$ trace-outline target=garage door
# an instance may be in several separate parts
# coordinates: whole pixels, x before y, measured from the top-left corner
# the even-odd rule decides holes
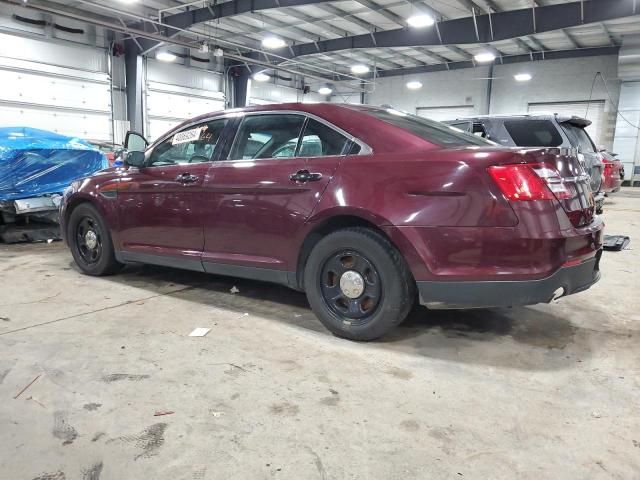
[[[154,140],[166,132],[184,121],[199,115],[217,111],[224,110],[225,106],[224,96],[221,90],[221,76],[213,72],[186,68],[180,65],[164,64],[149,60],[147,66],[146,101],[146,135],[148,139]]]
[[[432,107],[416,107],[416,115],[438,121],[453,120],[457,118],[472,116],[476,115],[474,105],[462,105],[458,106]]]
[[[570,116],[577,115],[575,116],[586,117],[593,122],[586,130],[596,144],[602,143],[601,138],[603,138],[604,112],[605,101],[578,101],[576,102],[554,103],[529,103],[528,108],[529,113],[549,113]],[[588,107],[588,115],[587,112],[587,105]]]
[[[0,127],[25,126],[47,130],[62,134],[91,140],[112,141],[112,125],[110,81],[107,71],[107,59],[104,51],[95,48],[60,45],[0,34],[0,121]]]

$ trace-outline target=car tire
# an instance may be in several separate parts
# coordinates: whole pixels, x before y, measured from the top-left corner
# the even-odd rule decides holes
[[[337,336],[358,341],[370,341],[380,337],[404,321],[413,306],[416,295],[415,283],[402,255],[383,235],[369,228],[355,227],[336,231],[326,236],[315,245],[307,260],[304,271],[304,288],[312,309],[324,326]]]
[[[83,273],[94,276],[104,276],[116,273],[124,266],[116,260],[112,239],[106,223],[96,208],[88,203],[82,203],[73,209],[69,217],[67,232],[67,240],[74,260]]]

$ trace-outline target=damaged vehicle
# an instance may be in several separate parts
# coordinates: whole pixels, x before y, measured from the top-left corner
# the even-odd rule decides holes
[[[0,128],[0,241],[11,243],[26,241],[36,241],[60,238],[58,210],[64,189],[76,179],[90,175],[109,166],[106,156],[85,141],[42,130],[23,127]]]

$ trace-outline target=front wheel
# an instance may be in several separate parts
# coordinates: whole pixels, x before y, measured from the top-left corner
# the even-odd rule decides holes
[[[122,266],[116,259],[113,245],[107,225],[95,207],[87,203],[83,203],[74,208],[70,215],[67,230],[67,239],[73,258],[82,272],[89,275],[98,276],[109,275],[117,272]]]
[[[317,317],[335,335],[354,340],[366,341],[378,338],[402,322],[407,316],[413,305],[415,297],[415,284],[403,258],[394,246],[380,233],[368,228],[357,227],[337,231],[320,240],[313,249],[306,263],[304,274],[304,285],[308,300]]]

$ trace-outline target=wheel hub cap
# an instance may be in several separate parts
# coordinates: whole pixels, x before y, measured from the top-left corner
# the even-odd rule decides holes
[[[360,297],[363,293],[365,288],[365,284],[364,279],[357,271],[350,270],[342,274],[339,282],[342,293],[347,297],[353,299]]]
[[[95,249],[98,243],[97,235],[96,234],[93,230],[89,230],[85,235],[85,243],[87,247],[88,248],[92,250]]]

